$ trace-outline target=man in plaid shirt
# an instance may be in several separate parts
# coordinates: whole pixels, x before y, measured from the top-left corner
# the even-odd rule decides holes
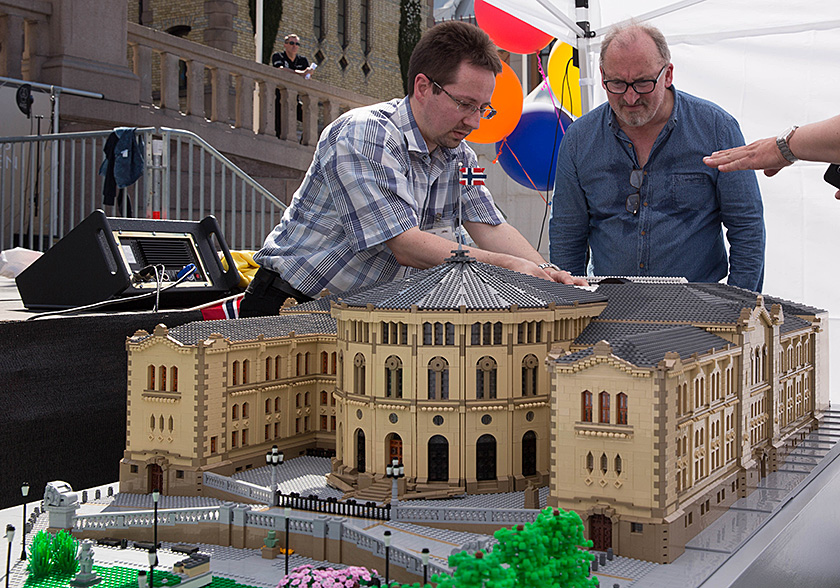
[[[408,97],[346,112],[323,131],[307,174],[287,210],[254,259],[261,266],[241,303],[240,317],[275,315],[287,297],[306,302],[326,288],[335,294],[370,284],[398,279],[414,269],[425,269],[442,263],[451,254],[460,214],[464,227],[476,244],[465,249],[477,260],[557,282],[584,283],[545,261],[519,232],[504,221],[484,185],[459,185],[459,167],[475,168],[478,157],[462,140],[485,119],[496,115],[490,101],[501,65],[495,45],[479,27],[451,20],[429,29],[417,44],[410,59]]]

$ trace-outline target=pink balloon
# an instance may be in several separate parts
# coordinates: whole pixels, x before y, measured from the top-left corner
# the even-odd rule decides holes
[[[479,25],[491,38],[498,47],[513,53],[524,54],[534,53],[545,47],[554,38],[547,34],[517,18],[489,4],[484,0],[475,0],[474,5],[476,19]]]

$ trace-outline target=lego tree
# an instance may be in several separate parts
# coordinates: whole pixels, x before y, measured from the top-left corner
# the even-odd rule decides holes
[[[498,542],[489,554],[482,551],[472,554],[462,552],[450,556],[449,563],[456,571],[451,575],[436,575],[432,578],[439,588],[505,588],[509,587],[530,588],[571,588],[598,587],[598,580],[590,575],[589,566],[594,556],[578,546],[591,547],[593,542],[585,540],[583,523],[577,514],[559,509],[545,508],[534,522],[501,529],[494,534]]]

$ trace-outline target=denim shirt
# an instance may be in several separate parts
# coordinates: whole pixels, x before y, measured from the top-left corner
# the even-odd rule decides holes
[[[644,168],[637,215],[626,210],[626,198],[637,191],[630,183],[631,170],[640,169],[634,148],[607,102],[573,123],[567,130],[559,149],[550,233],[550,261],[575,275],[585,275],[587,247],[591,248],[591,268],[593,275],[682,276],[693,282],[717,282],[728,275],[728,284],[760,292],[763,280],[765,241],[763,207],[754,171],[720,172],[703,164],[702,158],[714,151],[744,145],[744,139],[736,120],[715,104],[672,89],[675,98],[672,114],[657,138]],[[723,225],[730,248],[728,261],[723,239]]]

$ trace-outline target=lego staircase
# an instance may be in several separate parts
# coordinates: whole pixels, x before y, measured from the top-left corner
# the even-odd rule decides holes
[[[353,498],[358,501],[363,502],[371,501],[382,504],[390,502],[392,491],[392,484],[391,479],[383,478],[381,479],[375,479],[371,486],[363,489],[356,490],[353,494]]]

